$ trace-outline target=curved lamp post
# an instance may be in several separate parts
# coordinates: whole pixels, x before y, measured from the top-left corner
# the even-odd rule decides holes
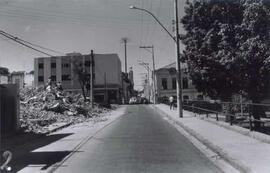
[[[176,58],[176,62],[177,80],[177,105],[178,109],[179,117],[183,117],[182,99],[182,80],[181,73],[180,56],[180,52],[179,39],[179,35],[178,18],[178,0],[174,0],[175,12],[175,20],[176,28],[175,37],[173,36],[172,35],[157,18],[149,11],[145,9],[136,7],[135,6],[131,6],[128,8],[133,9],[140,10],[145,12],[152,16],[158,23],[167,33],[174,41],[176,45],[176,54],[177,54]]]

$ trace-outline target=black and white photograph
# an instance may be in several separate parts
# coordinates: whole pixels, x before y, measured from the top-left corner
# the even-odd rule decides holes
[[[0,173],[270,173],[270,0],[0,0],[0,162]]]

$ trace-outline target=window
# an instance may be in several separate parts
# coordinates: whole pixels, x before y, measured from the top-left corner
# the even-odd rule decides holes
[[[91,64],[90,61],[85,61],[85,65],[86,67],[90,67]]]
[[[184,95],[183,98],[184,102],[186,100],[189,100],[189,96],[188,95]]]
[[[163,90],[167,90],[167,78],[162,78],[162,88]]]
[[[44,64],[43,63],[39,63],[38,66],[39,69],[43,69],[44,68]]]
[[[52,81],[56,81],[56,76],[54,75],[52,75],[51,78]]]
[[[62,81],[70,81],[71,79],[70,75],[62,75]]]
[[[172,78],[172,89],[176,89],[176,78]]]
[[[56,63],[51,63],[51,68],[56,68]]]
[[[20,84],[20,79],[15,79],[15,83],[18,84]]]
[[[183,89],[188,89],[188,78],[186,77],[184,77],[182,83],[183,81]]]
[[[65,63],[63,65],[62,63],[62,68],[68,68],[70,65],[71,64]]]
[[[38,76],[38,82],[44,82],[44,77],[42,76]]]

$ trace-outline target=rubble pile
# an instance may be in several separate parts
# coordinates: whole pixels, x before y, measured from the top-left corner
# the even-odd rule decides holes
[[[20,121],[21,127],[24,131],[28,132],[41,133],[45,133],[48,129],[49,125],[57,122],[76,123],[84,122],[90,120],[94,117],[97,117],[102,113],[109,111],[109,109],[99,106],[95,103],[93,109],[91,109],[89,102],[85,102],[82,94],[74,94],[70,93],[60,90],[51,87],[44,89],[44,87],[39,87],[37,88],[25,88],[20,91]],[[95,118],[93,119],[99,119]]]

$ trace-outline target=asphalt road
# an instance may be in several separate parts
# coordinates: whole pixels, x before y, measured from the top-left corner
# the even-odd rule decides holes
[[[156,112],[146,105],[132,105],[127,108],[126,112],[121,118],[105,128],[88,141],[73,155],[62,164],[55,172],[60,173],[78,172],[109,173],[172,173],[180,172],[181,173],[220,173],[221,171],[217,168],[196,148],[182,135],[172,126],[167,122]]]

